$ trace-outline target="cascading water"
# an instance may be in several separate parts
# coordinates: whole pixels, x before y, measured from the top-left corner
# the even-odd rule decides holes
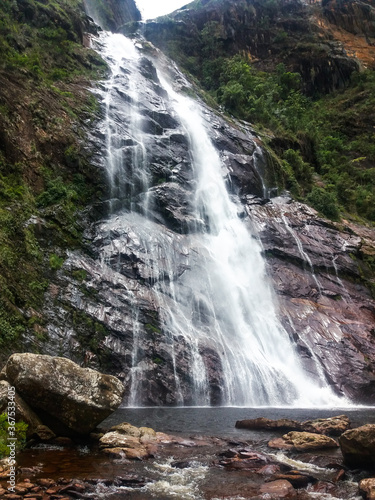
[[[136,284],[133,290],[127,290],[133,309],[131,314],[133,342],[128,378],[129,386],[128,405],[144,404],[142,388],[149,381],[150,360],[146,359],[145,351],[155,339],[141,346],[142,327],[153,339],[163,337],[164,353],[169,360],[170,377],[173,381],[173,393],[165,396],[165,403],[204,405],[214,404],[260,406],[294,405],[299,406],[343,404],[333,394],[323,380],[312,382],[304,372],[288,336],[277,318],[272,291],[269,286],[260,244],[252,230],[250,220],[244,219],[240,199],[227,191],[221,158],[210,137],[214,133],[209,117],[205,118],[204,108],[187,96],[175,91],[166,71],[158,67],[158,74],[137,48],[137,44],[121,35],[103,33],[95,46],[108,63],[113,74],[104,85],[106,145],[106,165],[110,187],[112,215],[101,228],[113,236],[103,249],[103,265],[116,267],[114,256],[118,256],[117,271],[121,272],[123,255],[134,260],[134,267],[148,287],[148,297],[158,314],[158,325],[149,325],[137,311],[137,304],[141,302]],[[155,166],[151,152],[163,143],[165,148],[173,137],[178,144],[187,144],[191,170],[186,166],[187,162],[178,158],[173,161],[180,167],[173,170],[173,165]],[[180,229],[167,229],[162,223],[169,215],[168,205],[181,191],[181,177],[189,195],[175,212],[185,219]],[[158,115],[163,117],[165,127],[160,127],[155,121],[155,111],[149,112],[147,99],[153,99]],[[170,169],[158,182],[153,182],[153,170],[157,167]],[[153,93],[144,88],[144,73],[151,82]],[[164,360],[156,356],[152,359],[155,366]],[[115,105],[122,96],[123,110]],[[183,76],[176,72],[178,80],[183,83]]]

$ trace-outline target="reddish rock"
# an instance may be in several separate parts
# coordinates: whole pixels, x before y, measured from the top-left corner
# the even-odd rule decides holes
[[[260,487],[260,494],[264,495],[268,495],[266,499],[293,499],[297,497],[297,493],[290,482],[286,480],[277,480],[265,484]]]
[[[302,473],[298,471],[291,470],[288,473],[275,475],[274,479],[279,480],[286,480],[290,482],[294,488],[305,488],[309,484],[313,484],[317,482],[317,479],[310,475]]]

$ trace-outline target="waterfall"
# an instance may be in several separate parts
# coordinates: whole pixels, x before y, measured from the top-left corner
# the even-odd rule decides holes
[[[323,379],[313,380],[304,372],[291,340],[278,319],[274,296],[268,280],[260,243],[252,228],[251,221],[244,217],[239,197],[228,192],[222,159],[212,140],[215,134],[211,116],[201,104],[175,88],[173,80],[161,63],[155,62],[157,69],[144,57],[137,43],[118,34],[103,33],[96,42],[95,48],[109,64],[111,76],[103,85],[105,116],[102,126],[106,137],[105,161],[110,189],[110,216],[99,229],[113,236],[102,248],[103,265],[112,266],[120,273],[128,261],[146,291],[141,294],[138,283],[128,293],[131,298],[132,346],[129,350],[128,405],[140,405],[147,401],[141,391],[160,382],[150,379],[152,372],[169,383],[172,389],[163,400],[168,404],[274,406],[317,406],[342,404]],[[155,307],[159,321],[153,325],[139,312],[146,297]],[[174,80],[184,87],[184,77],[174,69]],[[175,218],[173,227],[165,227],[172,212]],[[155,181],[155,171],[162,172],[159,179]],[[165,155],[164,164],[153,157],[157,154],[159,160]],[[184,222],[176,228],[176,218]],[[151,361],[147,351],[155,353]],[[163,147],[163,153],[157,153]]]

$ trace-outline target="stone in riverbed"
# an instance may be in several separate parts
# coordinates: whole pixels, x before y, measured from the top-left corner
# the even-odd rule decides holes
[[[339,442],[344,459],[345,464],[351,467],[375,468],[375,424],[369,424],[347,431],[339,437]]]
[[[263,429],[266,430],[280,430],[282,431],[301,430],[301,423],[293,420],[287,419],[282,419],[274,420],[262,417],[259,418],[244,420],[237,421],[235,425],[236,428],[241,428],[255,430]]]
[[[359,492],[365,500],[375,500],[375,478],[365,478],[367,479],[362,479],[359,484]]]
[[[253,419],[237,421],[235,427],[256,430],[262,429],[267,430],[292,431],[302,431],[328,435],[339,435],[341,434],[350,428],[350,421],[348,417],[344,415],[334,416],[334,417],[318,419],[300,422],[289,419],[282,419],[274,420],[262,417]]]
[[[297,493],[290,482],[286,480],[278,480],[263,484],[260,488],[260,492],[263,498],[272,499],[293,499],[297,497]]]
[[[317,419],[308,421],[304,421],[301,425],[303,430],[307,432],[315,432],[321,434],[338,436],[342,434],[350,428],[350,422],[349,418],[345,415],[333,416],[335,417]]]
[[[102,374],[92,369],[80,367],[69,359],[27,353],[11,355],[6,365],[6,374],[10,383],[22,397],[51,429],[58,434],[62,435],[77,434],[88,434],[120,405],[124,392],[124,386],[118,379],[112,376]]]
[[[279,449],[287,449],[297,451],[305,451],[326,448],[333,448],[338,447],[337,442],[333,439],[324,435],[317,434],[313,433],[292,431],[280,438],[272,440],[268,443],[268,447]]]

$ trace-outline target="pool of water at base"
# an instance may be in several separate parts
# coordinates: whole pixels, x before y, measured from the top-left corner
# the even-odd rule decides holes
[[[237,420],[252,419],[263,417],[274,419],[288,418],[293,420],[302,421],[319,418],[326,418],[343,414],[348,415],[353,428],[368,423],[375,423],[375,407],[319,408],[300,409],[296,408],[271,408],[267,407],[257,408],[231,407],[146,407],[144,408],[120,408],[104,421],[105,426],[115,425],[126,420],[133,425],[151,427],[159,432],[190,434],[199,434],[224,437],[223,436],[251,437],[250,435],[260,436],[258,431],[254,433],[234,428]]]
[[[95,492],[86,494],[83,498],[118,500],[126,499],[133,500],[245,500],[253,498],[262,499],[267,497],[259,495],[259,486],[268,479],[248,470],[227,470],[219,465],[220,453],[232,447],[246,446],[258,452],[269,454],[278,460],[310,474],[327,484],[332,483],[332,488],[320,491],[306,489],[298,490],[298,500],[316,499],[321,500],[360,500],[358,493],[358,477],[349,474],[346,480],[336,484],[331,481],[337,472],[311,462],[309,456],[303,455],[291,459],[284,453],[275,453],[266,447],[268,440],[276,435],[267,431],[250,431],[235,429],[236,420],[264,417],[273,419],[288,418],[300,421],[316,418],[324,418],[345,413],[350,419],[353,427],[369,423],[375,423],[375,408],[290,409],[280,408],[241,408],[227,407],[205,408],[189,407],[165,408],[127,408],[119,409],[103,422],[102,426],[108,427],[125,421],[137,426],[147,426],[159,431],[176,435],[194,437],[203,442],[200,446],[167,446],[154,458],[143,462],[109,458],[99,452],[97,448],[84,445],[70,449],[43,445],[20,454],[18,466],[23,470],[29,469],[33,471],[28,477],[32,480],[38,477],[88,479],[104,479],[95,488]],[[105,484],[106,480],[129,475],[144,479],[144,484],[141,488],[125,487]],[[319,456],[326,462],[337,462],[341,455],[338,449],[319,452]],[[187,461],[189,466],[181,469],[175,467],[175,461]]]

